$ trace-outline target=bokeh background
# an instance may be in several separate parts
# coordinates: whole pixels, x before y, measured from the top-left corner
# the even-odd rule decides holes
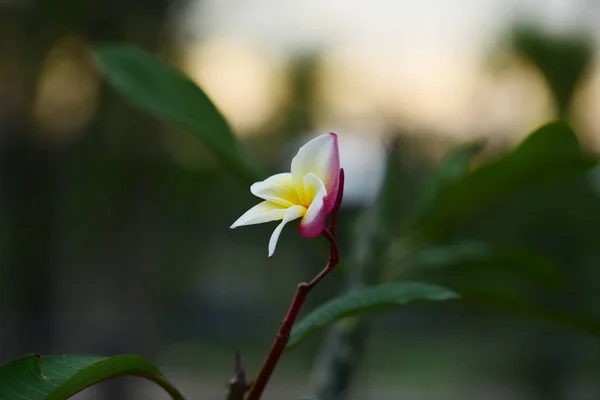
[[[248,154],[268,171],[284,171],[299,145],[318,133],[339,132],[348,189],[340,219],[342,257],[349,247],[359,211],[371,207],[382,182],[387,148],[393,137],[401,141],[408,195],[447,150],[468,140],[485,138],[485,157],[509,150],[540,124],[558,117],[569,120],[588,152],[600,151],[600,66],[598,62],[600,2],[592,0],[321,1],[231,0],[0,0],[0,360],[5,361],[25,353],[140,353],[158,364],[189,398],[220,399],[233,369],[233,350],[241,349],[249,374],[256,373],[299,281],[311,278],[323,265],[326,244],[307,240],[286,228],[274,258],[268,261],[266,246],[273,225],[228,231],[227,227],[256,200],[193,136],[133,109],[102,82],[89,57],[94,43],[129,42],[150,50],[181,69],[204,88],[230,122]],[[600,394],[600,342],[588,335],[458,305],[414,305],[376,316],[351,399],[597,399]],[[567,269],[577,294],[561,300],[595,312],[600,288],[600,183],[593,174],[527,191],[486,209],[454,231],[452,235],[529,245],[546,253]],[[318,334],[283,360],[265,399],[290,399],[310,394],[311,370],[320,346]],[[129,379],[109,382],[82,394],[77,398],[158,399],[167,397],[150,384]],[[342,270],[316,291],[305,307],[311,308],[338,293],[345,275]]]

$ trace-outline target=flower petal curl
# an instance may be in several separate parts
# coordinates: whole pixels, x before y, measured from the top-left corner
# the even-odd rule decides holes
[[[292,160],[291,169],[292,178],[296,186],[301,187],[304,183],[304,177],[309,173],[315,174],[325,185],[328,195],[325,204],[327,212],[331,211],[335,202],[339,184],[339,175],[340,165],[338,139],[335,133],[321,135],[310,141],[300,148],[297,154]]]
[[[251,208],[234,222],[230,227],[230,229],[234,229],[240,226],[251,225],[283,219],[287,208],[268,201],[264,201]]]
[[[299,230],[300,234],[309,238],[318,236],[321,233],[325,226],[325,218],[328,212],[325,205],[325,199],[328,197],[326,188],[323,182],[314,173],[308,173],[304,178],[305,193],[312,193],[313,195],[312,201],[301,222],[300,221]]]
[[[276,227],[271,236],[269,241],[268,248],[268,256],[269,258],[273,256],[278,240],[284,226],[289,222],[293,220],[303,216],[306,212],[306,208],[302,206],[296,205],[286,209],[285,214],[283,218],[281,223]]]

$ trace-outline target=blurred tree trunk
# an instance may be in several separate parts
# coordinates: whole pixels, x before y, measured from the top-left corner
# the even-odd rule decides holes
[[[391,240],[401,224],[402,216],[399,212],[407,202],[403,184],[407,182],[410,169],[411,147],[408,140],[398,135],[390,145],[386,163],[385,176],[375,204],[364,207],[356,223],[350,254],[341,260],[347,260],[346,267],[349,271],[345,284],[344,293],[348,293],[367,285],[375,285],[381,283],[385,259]],[[311,374],[316,398],[323,400],[343,400],[351,397],[352,386],[367,349],[367,343],[371,328],[367,319],[363,317],[353,317],[331,326],[327,331]]]
[[[59,150],[41,147],[36,142],[32,118],[34,101],[42,62],[53,33],[47,30],[43,36],[36,28],[44,26],[36,9],[5,8],[2,23],[3,33],[7,34],[2,42],[2,53],[6,55],[4,63],[8,70],[3,77],[3,81],[15,84],[13,89],[3,93],[0,102],[4,108],[0,154],[1,176],[0,180],[5,219],[3,273],[10,283],[8,304],[11,321],[9,332],[6,336],[10,349],[7,355],[15,356],[25,352],[40,351],[49,347],[54,338],[52,319],[55,304],[52,292],[55,234],[56,223],[55,200]],[[15,54],[16,48],[20,54]]]

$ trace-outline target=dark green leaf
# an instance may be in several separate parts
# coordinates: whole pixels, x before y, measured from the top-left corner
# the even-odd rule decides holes
[[[425,218],[420,228],[423,233],[431,235],[445,230],[458,220],[491,203],[520,190],[551,180],[586,171],[597,165],[598,160],[583,152],[575,135],[568,126],[560,121],[543,126],[526,138],[515,150],[503,157],[479,168],[447,186],[436,201],[436,206]]]
[[[364,312],[386,307],[401,305],[414,301],[437,301],[458,298],[457,294],[445,288],[428,284],[416,283],[395,283],[363,288],[336,298],[321,306],[313,311],[293,328],[288,348],[295,346],[306,337],[317,330],[340,319]]]
[[[61,400],[70,397],[88,387],[99,382],[119,376],[138,376],[153,381],[162,387],[176,400],[183,400],[183,396],[172,386],[168,383],[160,371],[154,366],[143,358],[133,355],[123,355],[107,358],[102,357],[77,355],[73,356],[40,356],[32,354],[22,357],[0,366],[0,400]]]
[[[575,310],[570,310],[547,306],[535,301],[520,293],[508,288],[488,283],[484,285],[454,285],[455,289],[460,291],[462,302],[475,307],[487,310],[495,310],[504,314],[535,320],[552,325],[587,333],[600,338],[600,318],[582,314]]]
[[[206,94],[190,79],[174,68],[160,60],[154,55],[134,46],[123,44],[98,46],[94,51],[93,58],[96,66],[113,88],[132,104],[157,117],[186,129],[202,141],[227,163],[248,179],[253,181],[261,179],[261,175],[253,164],[248,161],[241,151],[227,122]]]
[[[416,251],[404,261],[410,272],[429,274],[448,274],[460,279],[467,279],[472,276],[478,279],[487,275],[490,280],[493,276],[502,275],[520,278],[526,282],[550,289],[561,289],[564,285],[564,273],[556,262],[547,256],[527,248],[500,248],[476,241],[465,241],[460,243],[448,245],[435,245],[426,247]]]
[[[412,210],[411,218],[413,221],[418,220],[427,215],[435,206],[439,195],[443,188],[450,183],[464,176],[467,172],[473,158],[480,153],[483,146],[483,142],[473,142],[457,148],[444,157],[427,178],[419,192]]]

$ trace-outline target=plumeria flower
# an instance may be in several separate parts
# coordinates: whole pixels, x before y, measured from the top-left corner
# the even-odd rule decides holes
[[[336,133],[329,133],[317,137],[301,147],[291,163],[291,172],[276,174],[263,181],[255,183],[250,188],[252,194],[264,200],[243,214],[230,228],[234,229],[240,226],[258,224],[278,220],[282,221],[274,230],[268,243],[268,255],[272,258],[278,240],[283,228],[288,222],[302,217],[299,226],[299,233],[306,237],[317,237],[325,227],[325,218],[333,209],[336,203],[340,180],[340,167],[338,141]]]

